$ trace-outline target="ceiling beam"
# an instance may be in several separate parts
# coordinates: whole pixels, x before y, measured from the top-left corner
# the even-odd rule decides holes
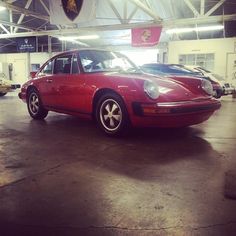
[[[140,9],[151,17],[156,21],[159,22],[163,20],[153,11],[146,5],[139,0],[128,0],[134,4]]]
[[[132,19],[138,10],[138,8],[136,5],[135,7],[131,13],[130,14],[127,20],[127,23],[129,23]]]
[[[39,0],[41,4],[49,16],[50,16],[50,11],[48,7],[46,5],[43,0]],[[58,29],[61,29],[61,26],[60,25],[56,25]]]
[[[25,9],[17,6],[13,5],[7,3],[2,0],[0,0],[0,6],[6,7],[8,9],[14,11],[19,12],[27,16],[31,16],[36,18],[39,19],[47,21],[49,21],[49,16],[43,15],[36,12]]]
[[[43,1],[44,0],[39,0],[41,4],[44,8],[48,15],[50,15],[50,10],[49,9]]]
[[[11,34],[10,33],[7,29],[3,24],[0,24],[0,26],[7,34]]]
[[[205,16],[209,16],[223,4],[226,0],[220,0],[217,4],[210,9],[205,15]]]
[[[192,25],[208,23],[218,23],[224,21],[236,21],[236,14],[231,14],[233,15],[222,15],[210,16],[206,17],[206,16],[195,18],[176,19],[174,20],[167,20],[163,22],[163,27],[167,27],[168,28],[172,27],[176,27],[180,26],[183,27],[187,25]]]
[[[185,4],[189,7],[192,12],[193,12],[194,16],[197,16],[195,17],[199,16],[199,13],[194,6],[190,0],[184,0]]]
[[[12,10],[9,10],[9,17],[10,23],[13,23],[13,15]],[[13,26],[10,26],[10,33],[13,33]]]
[[[114,13],[120,22],[121,24],[125,22],[124,21],[116,8],[111,0],[107,0],[108,3]]]
[[[17,22],[17,24],[21,24],[25,16],[24,14],[21,14]],[[25,6],[25,9],[28,9],[30,6],[32,2],[32,0],[28,0]],[[16,33],[18,29],[17,26],[14,30],[14,33]]]
[[[232,14],[234,15],[214,16],[205,17],[191,18],[181,19],[167,20],[160,22],[151,21],[140,23],[121,24],[113,25],[106,25],[90,27],[72,28],[63,29],[59,30],[33,31],[35,32],[26,32],[11,34],[0,34],[0,39],[7,38],[25,37],[32,36],[41,36],[48,35],[53,37],[53,36],[77,34],[77,35],[81,34],[85,32],[107,31],[120,30],[124,30],[133,28],[146,27],[157,26],[161,26],[165,28],[171,28],[180,26],[183,27],[187,25],[192,25],[208,23],[215,23],[223,20],[226,21],[235,20],[236,22],[236,14]],[[1,20],[0,23],[2,22]]]
[[[200,7],[200,14],[202,17],[205,13],[205,0],[201,0]]]
[[[33,31],[34,29],[27,27],[23,25],[19,25],[12,22],[11,22],[0,20],[0,24],[6,25],[12,27],[16,27],[30,31]],[[12,35],[11,33],[9,36]],[[15,34],[17,34],[16,32]]]

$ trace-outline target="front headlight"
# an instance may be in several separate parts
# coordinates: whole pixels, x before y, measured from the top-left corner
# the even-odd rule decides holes
[[[153,82],[149,81],[146,80],[144,83],[144,92],[152,99],[156,99],[158,98],[160,93],[159,92],[158,86]]]
[[[212,95],[213,95],[213,87],[210,81],[203,79],[202,80],[201,87],[207,94]]]

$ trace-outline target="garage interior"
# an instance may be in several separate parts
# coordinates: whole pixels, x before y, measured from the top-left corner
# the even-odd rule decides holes
[[[42,121],[32,120],[27,113],[27,108],[18,97],[19,89],[0,98],[0,235],[167,235],[236,235],[236,158],[236,99],[234,94],[220,97],[221,106],[207,122],[189,127],[172,129],[148,128],[134,128],[126,137],[112,138],[107,136],[97,129],[95,123],[71,116],[50,112],[48,117]],[[29,73],[59,52],[86,47],[110,49],[123,52],[140,66],[148,60],[163,63],[180,63],[185,55],[195,55],[195,62],[207,67],[223,77],[229,83],[236,84],[236,2],[232,0],[120,0],[95,0],[95,19],[78,24],[58,25],[50,24],[50,0],[0,0],[0,72],[4,72],[11,81],[22,84],[29,79]],[[162,33],[158,44],[152,47],[131,47],[131,28],[162,26]],[[35,52],[17,52],[17,39],[26,37],[36,37],[36,45]],[[219,30],[202,32],[197,30],[168,34],[168,30],[187,28],[197,28],[221,24],[223,28]],[[85,37],[89,35],[97,36],[90,39]],[[208,54],[214,55],[208,61]],[[67,39],[75,35],[80,37]]]

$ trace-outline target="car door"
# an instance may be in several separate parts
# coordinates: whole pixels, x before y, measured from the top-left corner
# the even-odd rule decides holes
[[[77,56],[72,54],[65,54],[65,55],[57,57],[54,62],[54,70],[52,80],[52,94],[54,90],[56,91],[55,98],[57,102],[54,107],[59,110],[62,110],[66,112],[72,112],[83,113],[84,101],[84,86],[85,82],[84,80],[84,76],[81,76],[78,65]]]
[[[36,82],[40,95],[42,101],[45,106],[52,106],[56,103],[55,98],[56,92],[53,88],[52,86],[53,76],[53,67],[54,61],[52,60],[50,60],[42,67],[37,75],[37,82]]]

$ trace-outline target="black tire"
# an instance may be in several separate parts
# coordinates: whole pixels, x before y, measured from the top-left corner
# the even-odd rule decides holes
[[[220,97],[221,99],[222,93],[223,92],[218,91],[217,90],[215,98],[219,99]]]
[[[1,93],[0,91],[0,97],[4,96],[8,93]]]
[[[48,112],[43,106],[38,92],[36,89],[31,89],[28,94],[27,99],[27,105],[28,111],[31,117],[34,119],[38,120],[43,119],[47,116]]]
[[[97,123],[99,126],[104,132],[110,136],[118,136],[126,134],[128,132],[130,125],[128,113],[125,106],[124,102],[120,96],[114,93],[107,93],[103,95],[102,95],[99,100],[96,106],[96,119]]]

